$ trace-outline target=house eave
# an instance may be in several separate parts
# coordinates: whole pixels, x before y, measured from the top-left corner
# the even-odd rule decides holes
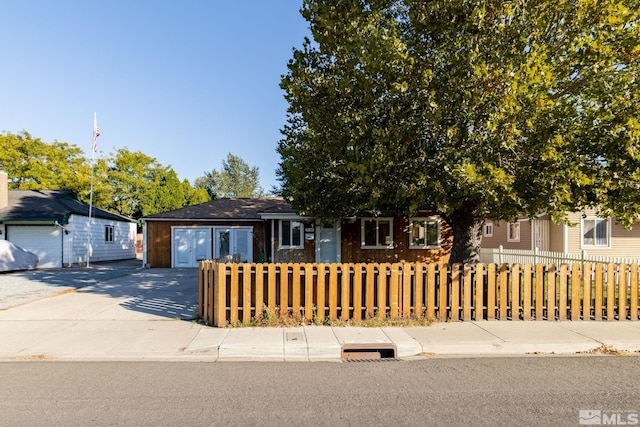
[[[162,222],[216,222],[261,222],[261,218],[246,218],[242,219],[234,218],[222,218],[200,219],[188,218],[141,218],[141,221],[146,222],[151,222],[155,221]]]
[[[306,216],[301,216],[297,214],[293,213],[260,213],[259,216],[264,220],[276,220],[280,219],[289,220],[310,220],[314,218]]]

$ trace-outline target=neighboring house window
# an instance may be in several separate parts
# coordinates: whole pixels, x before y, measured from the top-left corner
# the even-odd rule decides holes
[[[610,247],[610,228],[608,219],[598,218],[587,218],[582,220],[582,247]]]
[[[302,249],[303,247],[302,231],[303,227],[302,223],[296,221],[286,220],[280,220],[280,232],[279,247],[283,249]]]
[[[508,232],[507,241],[512,242],[519,242],[520,240],[520,225],[519,221],[514,223],[509,223],[508,226]]]
[[[410,218],[409,235],[410,248],[421,249],[432,248],[436,248],[440,247],[440,220],[436,218]]]
[[[105,228],[105,242],[111,242],[112,244],[114,237],[114,227],[110,225],[107,225]]]
[[[393,244],[392,218],[363,218],[361,221],[361,248],[391,248]]]
[[[493,223],[489,222],[484,224],[484,234],[483,232],[484,237],[492,237],[493,235]]]

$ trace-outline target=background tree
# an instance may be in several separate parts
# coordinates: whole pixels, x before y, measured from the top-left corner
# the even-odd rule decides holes
[[[196,179],[194,183],[194,187],[206,189],[211,199],[230,197],[264,197],[264,191],[259,184],[259,167],[250,167],[244,160],[239,157],[229,153],[226,160],[222,160],[222,167],[220,171],[214,169],[210,172],[205,172],[205,175]]]
[[[0,134],[0,168],[8,173],[10,189],[67,189],[81,194],[85,187],[89,188],[90,169],[85,159],[82,150],[76,146],[63,142],[46,143],[38,138],[33,138],[27,131],[18,134],[8,133]]]
[[[206,190],[193,188],[187,180],[180,181],[172,168],[163,166],[155,159],[141,152],[131,152],[126,147],[109,156],[97,158],[94,163],[93,198],[94,206],[109,210],[136,219],[143,216],[205,202],[209,200]],[[46,143],[25,131],[20,134],[6,133],[0,134],[0,168],[8,173],[10,189],[50,190],[67,189],[72,191],[83,201],[89,204],[91,183],[91,164],[81,149],[72,144],[61,142]]]
[[[570,0],[511,2],[451,0],[418,1],[408,0],[305,0],[302,11],[314,38],[295,51],[281,84],[290,107],[288,118],[278,150],[281,160],[278,173],[283,193],[301,213],[330,219],[361,214],[411,214],[419,209],[430,209],[442,215],[452,228],[454,237],[451,262],[478,261],[483,220],[514,220],[518,214],[532,215],[547,211],[556,222],[565,219],[567,212],[593,207],[629,226],[640,211],[639,35],[639,12],[638,1],[588,1]]]
[[[105,166],[97,168],[105,173],[97,179],[104,184],[105,194],[97,194],[97,205],[111,211],[136,219],[159,212],[176,209],[186,206],[187,198],[184,191],[184,187],[173,170],[160,164],[156,159],[139,151],[133,152],[125,148],[121,148],[109,159],[105,162]]]

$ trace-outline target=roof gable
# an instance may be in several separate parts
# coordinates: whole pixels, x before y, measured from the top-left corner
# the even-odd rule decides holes
[[[8,206],[0,210],[0,221],[57,221],[63,224],[68,222],[69,215],[89,216],[89,205],[80,201],[74,193],[68,190],[8,190]],[[92,207],[92,217],[124,222],[134,222],[129,218],[101,209]]]

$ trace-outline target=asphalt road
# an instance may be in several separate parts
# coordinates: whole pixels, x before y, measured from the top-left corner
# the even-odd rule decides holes
[[[189,425],[294,426],[404,426],[577,426],[581,410],[617,411],[619,421],[633,420],[640,410],[640,358],[633,356],[581,356],[575,357],[538,356],[513,358],[441,358],[418,361],[339,363],[257,363],[63,362],[36,361],[0,363],[0,426],[40,425],[59,426],[147,425],[160,426]]]

